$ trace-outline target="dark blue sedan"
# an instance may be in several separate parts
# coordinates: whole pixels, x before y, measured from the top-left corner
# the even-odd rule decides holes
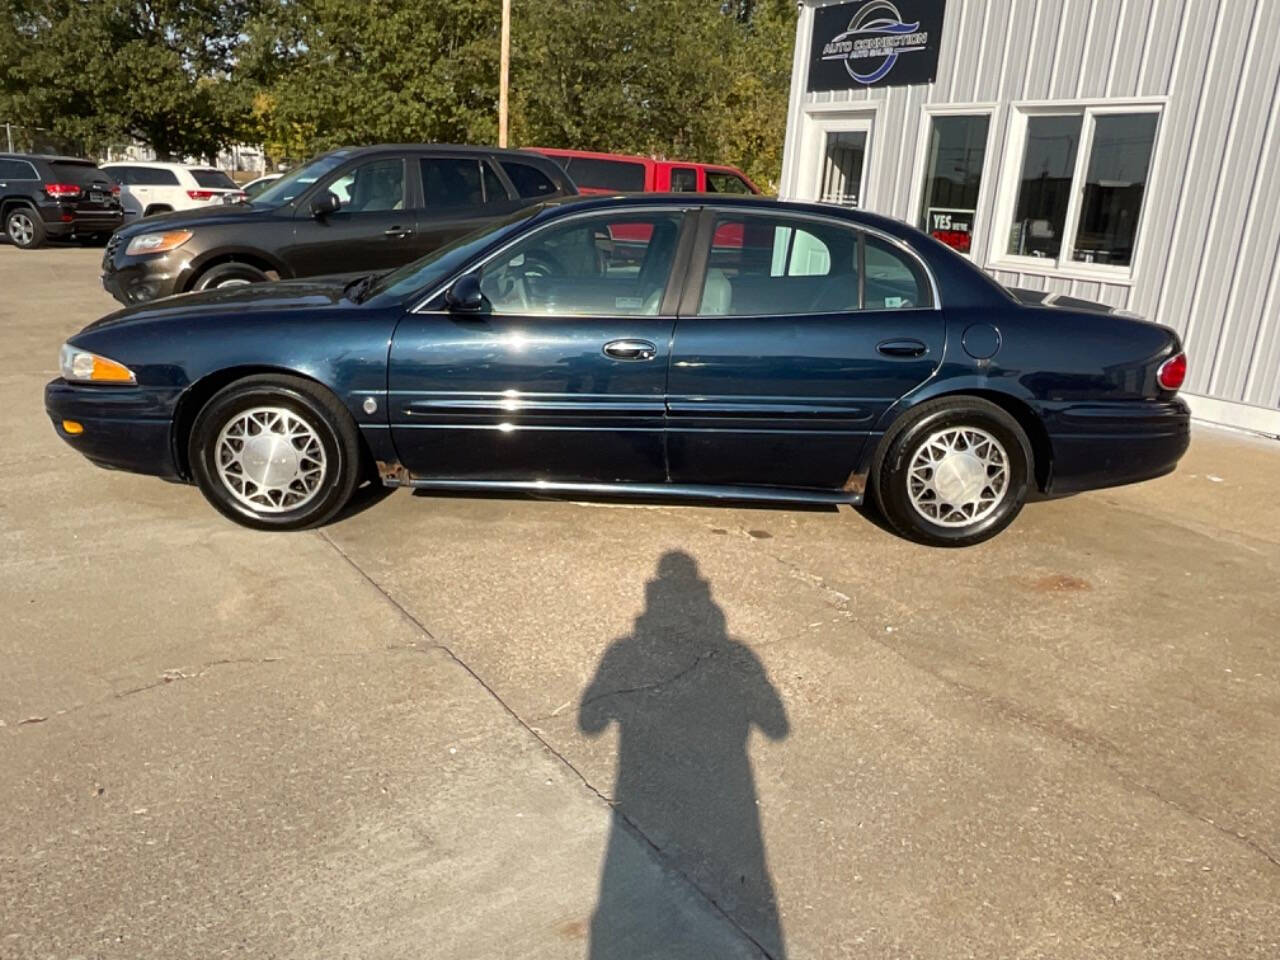
[[[62,348],[62,376],[46,386],[46,407],[60,436],[97,464],[196,483],[217,510],[259,529],[295,529],[325,523],[374,472],[386,485],[439,489],[857,504],[872,494],[887,520],[907,537],[938,545],[972,545],[1006,528],[1028,499],[1141,480],[1171,472],[1189,444],[1189,409],[1176,396],[1187,362],[1173,330],[1121,315],[1024,304],[962,257],[903,223],[856,211],[751,198],[647,195],[567,201],[534,207],[392,272],[347,282],[304,281],[245,286],[171,298],[117,312],[85,328]]]

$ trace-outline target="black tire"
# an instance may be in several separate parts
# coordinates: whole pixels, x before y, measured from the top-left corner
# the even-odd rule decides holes
[[[47,232],[42,218],[36,210],[27,205],[17,205],[10,209],[5,218],[5,233],[10,242],[20,249],[28,250],[42,247],[47,237]]]
[[[308,380],[285,375],[255,375],[235,382],[215,394],[200,411],[193,424],[188,443],[188,456],[192,474],[206,499],[225,516],[245,526],[261,530],[298,530],[325,524],[348,503],[364,471],[362,452],[354,419],[331,392]],[[298,492],[267,490],[243,481],[224,480],[223,476],[246,476],[253,463],[243,468],[232,465],[222,472],[217,468],[222,431],[247,412],[259,407],[287,411],[309,427],[324,453],[321,476],[312,488],[299,481]],[[297,455],[296,464],[317,463],[304,452],[307,440],[289,440]],[[259,507],[245,501],[257,494]],[[274,494],[281,492],[278,504]]]
[[[241,262],[230,262],[213,266],[199,276],[191,289],[199,291],[214,289],[220,287],[265,282],[269,280],[266,274],[257,268]]]
[[[999,406],[975,397],[949,397],[925,403],[905,415],[907,419],[888,434],[884,454],[876,459],[872,481],[876,500],[885,519],[902,535],[917,542],[935,546],[958,547],[974,545],[995,536],[1010,525],[1024,506],[1032,473],[1033,457],[1028,439],[1017,421]],[[1007,476],[1002,495],[994,507],[982,506],[980,500],[971,507],[975,519],[966,524],[960,515],[963,511],[951,506],[928,489],[934,472],[927,467],[915,484],[926,488],[918,508],[911,495],[910,466],[926,443],[943,432],[960,428],[980,431],[995,439],[1003,450]],[[986,467],[988,477],[999,476],[997,467]],[[989,483],[982,489],[989,495],[998,493]],[[974,445],[975,452],[986,453],[991,447]]]

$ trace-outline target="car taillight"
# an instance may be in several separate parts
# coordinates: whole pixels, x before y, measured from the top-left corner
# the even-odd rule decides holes
[[[215,192],[211,190],[188,190],[187,193],[190,199],[197,201],[206,201],[211,199],[215,196]]]
[[[119,197],[121,193],[121,186],[118,184],[112,184],[110,190],[111,194],[115,197]]]
[[[75,184],[55,183],[44,184],[44,190],[49,197],[55,199],[73,199],[81,195],[81,187]]]
[[[1185,353],[1180,352],[1163,362],[1158,369],[1156,379],[1161,388],[1171,391],[1176,391],[1183,385],[1187,370],[1187,359]]]

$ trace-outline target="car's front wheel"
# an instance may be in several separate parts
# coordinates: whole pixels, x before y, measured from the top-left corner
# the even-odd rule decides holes
[[[310,381],[290,376],[258,375],[235,382],[214,395],[197,415],[189,438],[188,455],[193,476],[208,501],[224,515],[248,527],[269,530],[296,530],[324,524],[342,509],[350,499],[361,474],[361,449],[353,418],[331,393]]]
[[[894,435],[873,479],[876,496],[884,517],[902,534],[921,543],[939,546],[968,546],[987,540],[1005,529],[1017,516],[1025,502],[1032,465],[1030,446],[1020,424],[1002,408],[977,397],[957,397],[928,402],[909,414],[910,420]]]
[[[230,262],[213,266],[199,276],[192,289],[200,291],[263,282],[270,279],[264,272],[248,264],[237,262]]]
[[[46,237],[46,232],[42,218],[32,208],[19,206],[12,209],[5,218],[5,232],[11,242],[20,249],[35,249],[42,245]]]

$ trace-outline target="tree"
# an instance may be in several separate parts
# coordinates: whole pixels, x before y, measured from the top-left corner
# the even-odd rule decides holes
[[[93,150],[134,138],[153,147],[161,159],[188,154],[207,157],[232,140],[247,115],[247,103],[229,79],[237,46],[253,0],[95,0],[0,0],[0,110],[14,119],[51,129],[62,135],[79,139]]]

